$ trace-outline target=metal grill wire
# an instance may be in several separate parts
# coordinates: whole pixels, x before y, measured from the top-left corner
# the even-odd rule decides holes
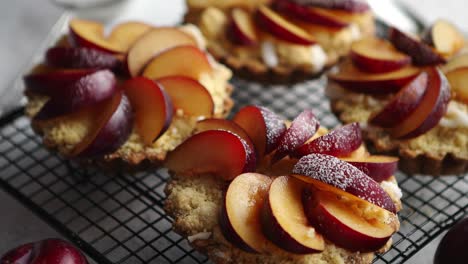
[[[103,172],[95,169],[84,169],[43,148],[38,137],[32,132],[28,119],[19,111],[1,120],[0,127],[0,185],[66,236],[77,244],[98,263],[204,263],[209,261],[205,257],[191,248],[185,240],[171,230],[171,219],[166,216],[162,208],[164,197],[163,189],[168,176],[167,172],[163,169],[130,175],[118,173]],[[404,209],[400,212],[401,230],[393,236],[393,246],[390,251],[376,257],[375,263],[399,263],[406,260],[467,213],[468,198],[466,194],[468,190],[468,176],[454,176],[437,178],[425,176],[408,176],[398,172],[397,177],[404,196],[403,201]],[[319,118],[322,125],[331,128],[339,124],[336,119],[330,112],[328,103],[323,94],[325,79],[321,79],[287,87],[281,86],[266,87],[241,80],[235,80],[236,89],[233,96],[236,101],[235,113],[240,107],[250,104],[264,105],[290,119],[306,108],[312,109]]]

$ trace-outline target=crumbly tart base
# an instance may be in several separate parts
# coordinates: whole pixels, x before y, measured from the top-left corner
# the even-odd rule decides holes
[[[270,67],[261,60],[253,57],[239,56],[234,52],[230,51],[230,49],[225,47],[228,40],[224,38],[220,40],[211,40],[208,36],[207,41],[207,49],[217,60],[226,65],[233,71],[235,75],[243,78],[262,83],[269,84],[282,84],[295,83],[309,79],[313,79],[319,77],[339,61],[343,56],[347,54],[351,46],[351,43],[343,47],[335,48],[334,49],[325,47],[325,52],[327,56],[324,66],[320,71],[309,65],[284,65],[280,64],[274,67]],[[358,22],[358,26],[360,29],[362,36],[373,35],[376,30],[373,15],[370,13]],[[184,18],[184,23],[191,23],[196,25],[200,25],[201,17],[206,8],[189,8]],[[231,6],[225,8],[228,9],[233,7]],[[253,8],[252,6],[243,8]]]
[[[413,148],[403,140],[392,139],[386,131],[382,129],[374,127],[363,127],[363,136],[370,152],[391,155],[400,156],[399,169],[408,174],[423,174],[435,176],[462,174],[468,172],[468,158],[460,156],[463,154],[457,152],[423,151]],[[337,99],[331,99],[330,104],[331,110],[338,118],[342,123],[359,122],[366,122],[368,117],[352,101]],[[453,131],[436,127],[427,133],[436,133],[435,137],[454,138]],[[468,135],[458,135],[467,143],[465,136],[468,138]]]
[[[161,165],[169,151],[162,151],[158,152],[150,151],[143,147],[143,151],[128,152],[124,153],[118,150],[116,152],[97,158],[76,160],[80,165],[89,166],[96,166],[105,170],[114,171],[118,170],[131,171],[138,171],[153,167],[157,167]],[[234,102],[230,96],[233,90],[233,86],[229,84],[226,87],[226,97],[223,102],[223,111],[216,115],[217,118],[225,118],[230,112],[234,104]],[[46,148],[52,151],[55,151],[64,156],[67,157],[67,153],[63,150],[64,148],[59,140],[51,137],[47,138],[43,138],[43,143]],[[32,119],[34,115],[27,110],[29,106],[34,103],[34,95],[25,93],[28,99],[28,105],[26,106],[26,115]],[[32,129],[39,135],[43,136],[44,132],[43,127],[31,121]]]
[[[165,201],[165,212],[174,219],[173,228],[176,232],[188,238],[189,243],[197,250],[208,256],[215,263],[231,263],[248,264],[252,263],[279,264],[324,264],[331,263],[340,264],[344,263],[351,264],[371,264],[374,258],[374,253],[351,252],[339,247],[328,241],[324,251],[320,253],[303,255],[292,254],[282,250],[271,244],[267,254],[256,254],[248,253],[239,249],[226,240],[221,232],[218,222],[218,218],[222,205],[224,192],[229,184],[213,176],[207,175],[188,177],[173,175],[166,185],[165,192],[167,197]],[[392,194],[390,196],[397,206],[398,210],[401,209],[401,202],[399,197]],[[385,252],[390,248],[392,243],[391,239],[379,252]],[[387,181],[397,184],[393,176]]]

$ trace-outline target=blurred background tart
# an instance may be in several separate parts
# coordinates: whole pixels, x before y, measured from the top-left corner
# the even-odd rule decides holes
[[[421,173],[435,175],[462,173],[468,171],[468,89],[466,89],[468,58],[465,50],[466,42],[459,30],[446,20],[438,20],[420,36],[414,36],[403,32],[395,28],[390,29],[387,39],[371,38],[363,39],[353,44],[349,56],[328,75],[327,95],[331,98],[331,108],[342,122],[362,122],[364,129],[364,134],[374,150],[380,153],[392,153],[400,156],[400,168],[409,173]]]
[[[329,3],[324,1],[272,0],[255,1],[245,0],[222,1],[218,0],[187,0],[188,11],[185,18],[189,22],[198,25],[206,38],[208,50],[217,58],[225,63],[240,75],[249,79],[267,82],[286,82],[297,81],[317,76],[326,68],[335,63],[346,54],[354,41],[366,36],[373,35],[375,31],[375,26],[373,13],[366,2],[350,0],[336,1]]]

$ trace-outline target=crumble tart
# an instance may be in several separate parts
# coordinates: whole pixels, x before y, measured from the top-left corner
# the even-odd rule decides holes
[[[187,238],[193,247],[206,255],[215,263],[372,263],[375,253],[387,251],[391,245],[391,235],[399,229],[399,222],[396,214],[401,208],[401,192],[393,175],[397,159],[391,162],[391,169],[384,178],[378,182],[373,179],[375,172],[354,166],[344,160],[369,162],[371,156],[361,143],[359,125],[340,127],[330,132],[319,124],[311,112],[304,111],[294,121],[285,123],[272,112],[262,107],[249,106],[240,110],[231,121],[213,122],[209,125],[198,126],[197,133],[171,152],[166,161],[171,177],[166,186],[165,212],[174,219],[173,226],[174,230]],[[348,217],[360,223],[379,223],[372,230],[376,233],[387,230],[381,239],[369,238],[373,242],[361,244],[358,238],[337,226],[345,225],[352,229],[357,227],[347,222]],[[329,195],[331,203],[338,206],[347,217],[335,215],[338,225],[331,227],[315,221],[316,209],[323,205]],[[311,154],[298,154],[303,146],[310,150]],[[209,150],[202,155],[195,153],[202,146]],[[343,239],[325,230],[338,230]],[[346,184],[339,179],[345,175],[350,179]]]
[[[232,75],[230,70],[217,62],[205,51],[205,43],[201,34],[194,25],[185,25],[178,27],[155,27],[137,22],[127,22],[116,26],[107,39],[102,36],[102,24],[91,21],[74,19],[70,23],[70,34],[62,38],[56,45],[48,50],[44,63],[39,65],[25,77],[26,94],[28,101],[25,112],[31,118],[34,130],[43,137],[43,143],[47,148],[54,149],[66,157],[75,158],[84,163],[96,163],[105,167],[142,167],[150,165],[159,165],[170,151],[192,134],[196,121],[203,118],[227,116],[233,105],[230,95],[233,88],[228,82]],[[193,67],[188,70],[183,66],[185,60],[191,60]],[[114,99],[114,110],[108,107]],[[155,69],[147,70],[153,64]],[[117,102],[117,93],[121,100]]]
[[[368,5],[361,2],[363,9],[354,9],[332,6],[321,6],[317,4],[286,0],[262,1],[250,1],[246,0],[238,1],[205,1],[187,0],[188,11],[184,20],[198,25],[206,38],[208,50],[218,59],[229,66],[237,74],[243,77],[267,83],[281,83],[294,82],[317,76],[325,69],[331,66],[347,53],[352,42],[364,36],[373,35],[375,31],[374,17]]]
[[[391,29],[387,41],[382,39],[368,38],[354,44],[348,58],[329,74],[329,81],[326,92],[331,102],[331,109],[343,123],[359,122],[363,125],[365,138],[373,152],[388,153],[400,156],[400,168],[410,174],[422,173],[436,176],[441,175],[466,173],[468,169],[468,111],[466,91],[463,85],[467,81],[464,73],[468,56],[464,52],[465,40],[456,28],[444,20],[438,20],[420,39],[402,32],[395,28]]]

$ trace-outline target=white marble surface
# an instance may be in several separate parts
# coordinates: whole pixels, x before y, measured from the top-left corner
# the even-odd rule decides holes
[[[2,61],[0,65],[0,92],[9,85],[21,72],[22,67],[28,60],[47,33],[50,28],[59,17],[61,10],[45,0],[17,0],[13,1],[1,1],[0,6],[0,57]],[[51,237],[61,237],[57,233],[6,193],[0,190],[0,211],[3,215],[0,219],[0,255],[13,246],[26,242]],[[437,0],[405,0],[404,2],[422,19],[428,23],[440,17],[445,17],[449,18],[466,31],[468,31],[467,24],[466,9],[462,6],[463,0],[446,0],[442,2]],[[436,240],[421,251],[407,263],[417,264],[431,263],[433,254],[438,241]]]

